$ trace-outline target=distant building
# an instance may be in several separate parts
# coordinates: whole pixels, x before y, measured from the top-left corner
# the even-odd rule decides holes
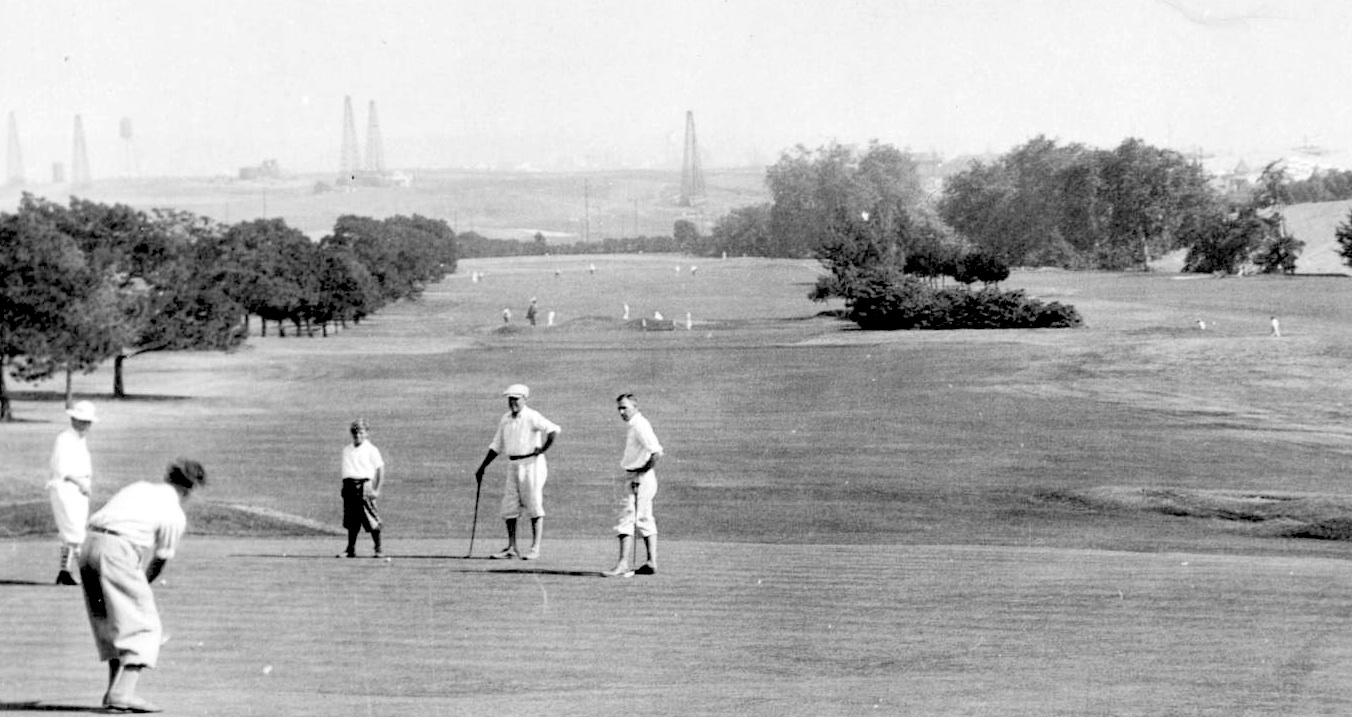
[[[280,179],[283,175],[276,159],[268,159],[263,161],[260,165],[243,167],[239,168],[238,179],[246,181],[254,181],[270,179]]]

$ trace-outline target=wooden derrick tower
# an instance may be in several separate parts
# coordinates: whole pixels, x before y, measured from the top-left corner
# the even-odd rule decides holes
[[[361,168],[353,110],[350,96],[346,96],[344,102],[343,134],[342,138],[340,168],[340,181],[351,183],[355,182],[357,175]]]
[[[687,207],[692,206],[705,198],[706,194],[704,179],[692,111],[687,111],[680,199],[679,204]]]
[[[17,186],[25,183],[25,175],[16,119],[14,113],[10,112],[8,120],[8,140],[6,181],[8,185]]]
[[[383,176],[386,172],[382,140],[375,102],[370,100],[368,112],[368,126],[366,140],[366,156],[365,171]]]
[[[71,185],[78,187],[86,186],[92,183],[83,125],[81,115],[76,115],[74,119],[74,137],[71,176]]]

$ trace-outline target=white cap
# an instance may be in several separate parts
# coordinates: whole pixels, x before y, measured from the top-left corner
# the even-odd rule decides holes
[[[523,399],[529,398],[529,388],[523,384],[512,384],[504,390],[503,395],[510,397],[514,396]]]
[[[78,401],[65,413],[71,418],[92,423],[97,421],[95,414],[95,407],[93,403],[89,401]]]

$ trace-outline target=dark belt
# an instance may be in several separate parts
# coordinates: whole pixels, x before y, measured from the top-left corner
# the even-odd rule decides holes
[[[63,480],[76,486],[80,493],[86,497],[90,497],[90,492],[80,482],[69,476],[64,476]]]
[[[101,526],[93,525],[89,525],[87,530],[94,532],[100,533],[116,537],[123,537],[121,534],[115,531]]]
[[[344,477],[343,480],[345,481],[362,482],[366,482],[372,479],[366,478],[362,478]]]
[[[540,454],[523,454],[525,455],[512,456],[510,455],[508,456],[509,460],[514,461],[522,460],[535,457]]]

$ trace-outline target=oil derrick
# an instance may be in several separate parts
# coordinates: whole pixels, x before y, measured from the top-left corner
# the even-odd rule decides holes
[[[386,172],[382,141],[375,102],[370,100],[368,115],[368,125],[366,141],[365,171],[382,177]]]
[[[20,146],[16,119],[14,113],[10,112],[8,120],[8,138],[7,161],[6,184],[15,186],[25,184],[23,160]]]
[[[344,103],[344,111],[342,148],[340,168],[340,182],[345,183],[355,182],[356,176],[361,168],[354,118],[350,96],[346,96]]]
[[[71,185],[76,187],[88,185],[92,183],[86,146],[84,129],[81,116],[76,115],[74,121],[74,137],[71,176]]]
[[[703,199],[706,195],[704,179],[694,125],[693,112],[687,111],[680,200],[679,205],[688,207]]]
[[[132,122],[130,118],[124,117],[120,119],[119,134],[122,146],[123,162],[123,175],[129,178],[139,176],[139,164],[135,147]]]

